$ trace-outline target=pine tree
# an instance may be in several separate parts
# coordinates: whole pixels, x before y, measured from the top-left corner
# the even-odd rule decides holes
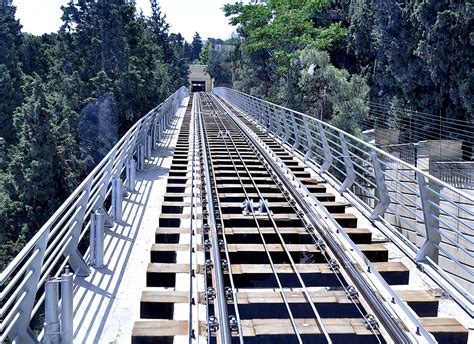
[[[61,203],[61,194],[64,190],[60,183],[63,178],[61,169],[57,167],[59,161],[58,150],[58,143],[53,133],[53,127],[51,121],[62,109],[55,108],[41,79],[36,74],[35,78],[29,78],[23,90],[27,96],[23,105],[16,110],[14,117],[14,124],[18,134],[18,143],[11,148],[10,161],[5,179],[3,183],[11,202],[6,207],[8,221],[5,225],[11,240],[19,236],[28,240],[41,226]]]
[[[0,137],[4,137],[9,145],[17,140],[13,126],[13,113],[16,107],[21,104],[22,100],[21,86],[22,84],[22,75],[19,63],[18,52],[21,45],[22,38],[21,33],[21,26],[18,20],[15,19],[16,8],[12,4],[11,0],[0,0]]]
[[[162,12],[157,0],[150,0],[152,13],[149,22],[150,28],[154,35],[156,44],[161,47],[165,48],[169,47],[169,43],[168,32],[170,27],[166,20],[166,15]],[[171,56],[167,56],[168,51],[164,51],[165,60]]]
[[[191,46],[192,60],[194,61],[199,60],[201,51],[202,51],[203,47],[203,43],[199,33],[196,32],[193,37],[193,42],[192,40]]]
[[[173,60],[170,66],[171,76],[171,80],[172,84],[171,89],[176,91],[179,87],[187,85],[188,81],[189,66],[184,47],[185,41],[181,34],[171,34],[169,37],[170,42],[170,46],[173,54]]]
[[[193,56],[192,47],[189,43],[185,41],[183,45],[183,48],[184,54],[188,62],[189,63],[193,62]]]

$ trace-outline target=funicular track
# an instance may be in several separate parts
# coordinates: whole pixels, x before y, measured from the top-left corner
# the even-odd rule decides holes
[[[235,342],[256,343],[336,343],[350,340],[355,343],[414,342],[436,342],[462,343],[467,341],[467,330],[454,318],[437,318],[438,301],[429,291],[409,289],[410,270],[400,261],[388,261],[389,251],[382,243],[372,241],[371,229],[358,227],[358,217],[346,211],[348,204],[337,200],[319,177],[311,173],[285,149],[216,97],[204,93],[196,94],[188,106],[174,155],[164,202],[147,272],[147,289],[143,293],[141,304],[141,320],[135,322],[132,343],[212,342],[225,343]],[[343,249],[343,240],[349,240],[354,248],[350,250]]]

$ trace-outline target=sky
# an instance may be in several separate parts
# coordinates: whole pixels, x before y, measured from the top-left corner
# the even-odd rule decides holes
[[[209,37],[227,39],[235,29],[228,24],[228,20],[224,15],[221,9],[225,3],[232,3],[236,0],[158,0],[162,10],[166,14],[168,23],[171,25],[170,32],[181,33],[187,41],[192,41],[193,34],[197,31],[204,40]],[[17,8],[16,14],[23,27],[23,31],[38,35],[45,33],[56,32],[62,23],[60,18],[62,14],[59,6],[67,4],[68,0],[13,0],[13,3]],[[136,0],[137,7],[143,10],[145,15],[150,15],[150,7],[149,0]]]

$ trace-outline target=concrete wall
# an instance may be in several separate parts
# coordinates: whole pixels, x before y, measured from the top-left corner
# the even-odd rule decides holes
[[[205,82],[205,90],[206,92],[210,92],[214,86],[214,81],[206,71],[206,65],[202,65],[194,64],[189,66],[189,74],[188,78],[189,84],[189,92],[191,92],[192,91],[191,86],[192,82],[195,81]]]
[[[400,130],[392,129],[387,129],[376,127],[374,131],[375,144],[378,146],[383,146],[397,144],[399,143],[400,134]]]

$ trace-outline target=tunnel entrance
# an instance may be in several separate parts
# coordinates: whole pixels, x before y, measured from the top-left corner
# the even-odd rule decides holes
[[[205,81],[192,81],[191,93],[192,92],[204,92],[206,91],[206,87]]]

